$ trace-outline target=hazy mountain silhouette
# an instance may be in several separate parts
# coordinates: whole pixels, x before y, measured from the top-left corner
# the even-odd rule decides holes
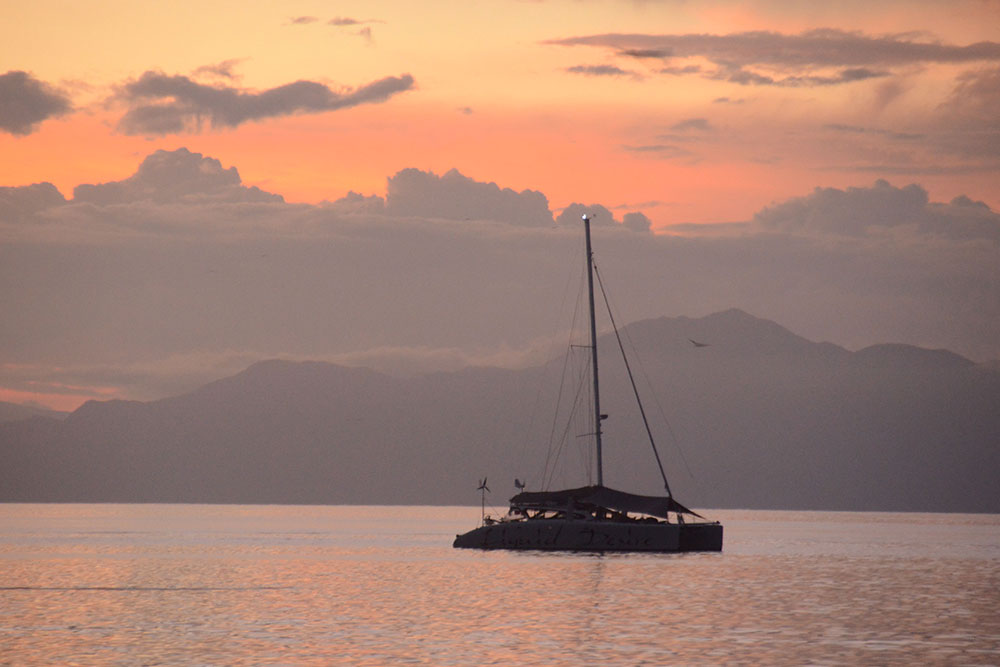
[[[488,474],[497,506],[512,494],[515,475],[538,489],[550,433],[565,428],[552,420],[562,359],[541,367],[518,371],[483,368],[402,378],[318,362],[267,361],[183,395],[152,402],[89,402],[62,421],[41,417],[0,424],[0,501],[475,504],[477,480]],[[622,331],[641,385],[651,385],[644,398],[675,495],[691,506],[775,508],[999,512],[996,473],[1000,468],[1000,373],[995,366],[979,365],[950,352],[884,344],[856,352],[802,338],[774,323],[732,310],[697,319],[665,318],[634,323]],[[623,369],[617,362],[614,336],[602,336],[602,411],[607,412],[605,482],[614,487],[657,494],[662,488]],[[571,432],[560,460],[569,464],[559,483],[583,483],[579,433]]]
[[[49,417],[60,419],[66,417],[69,413],[57,411],[30,405],[24,405],[0,401],[0,423],[27,419],[32,417],[39,416]]]

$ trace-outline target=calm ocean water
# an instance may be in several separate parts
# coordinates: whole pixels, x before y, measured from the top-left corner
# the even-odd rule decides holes
[[[243,665],[484,665],[847,664],[1000,664],[1000,515],[973,515],[725,511],[710,513],[726,525],[725,551],[720,554],[642,555],[589,555],[463,551],[450,548],[453,536],[477,524],[479,508],[149,505],[0,505],[0,664]]]

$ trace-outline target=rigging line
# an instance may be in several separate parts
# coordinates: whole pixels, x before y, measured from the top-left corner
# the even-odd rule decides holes
[[[555,477],[555,473],[559,459],[568,441],[568,435],[570,430],[573,426],[573,417],[577,412],[581,394],[584,391],[585,385],[582,374],[577,383],[577,390],[570,408],[570,412],[568,416],[555,454],[555,458],[550,469],[547,462],[545,473],[543,476],[543,489],[547,489]]]
[[[670,420],[667,416],[653,384],[650,379],[645,366],[639,357],[638,349],[631,338],[629,327],[624,327],[625,338],[629,344],[629,348],[633,356],[638,362],[638,367],[660,416],[662,421],[665,425],[670,436],[674,449],[679,455],[686,471],[691,479],[697,480],[687,460],[686,455],[682,447]]]
[[[542,396],[548,380],[550,361],[556,349],[554,343],[555,333],[546,345],[543,358],[540,364],[534,403],[529,418],[529,422],[521,442],[516,461],[519,466],[525,463],[525,452],[534,432],[534,428],[542,401]],[[567,308],[574,276],[572,271],[567,273],[558,310],[557,322],[563,321],[563,315]],[[556,428],[555,415],[547,439],[546,462],[542,476],[542,489],[546,489],[544,480]],[[565,358],[562,372],[556,406],[558,407],[562,395],[563,385],[565,381]],[[579,298],[573,305],[574,320],[579,308]],[[569,334],[569,343],[572,343],[572,325]],[[577,281],[582,281],[582,270],[577,277]],[[573,267],[578,263],[573,262]]]
[[[688,463],[683,449],[670,421],[667,417],[660,401],[646,371],[644,366],[640,361],[639,368],[645,381],[646,385],[649,389],[662,420],[666,426],[670,435],[675,449],[679,454],[685,468],[691,479],[697,479],[693,473]],[[628,328],[625,328],[625,335],[635,356],[638,357],[638,353],[635,345],[631,339]]]
[[[610,305],[596,262],[594,262],[594,272],[597,277],[600,288],[623,359],[627,372],[639,409],[664,485],[668,497],[673,497],[663,467],[638,391],[624,347]]]
[[[542,490],[547,489],[550,482],[549,466],[555,444],[555,436],[557,424],[559,420],[559,408],[562,404],[562,399],[573,348],[574,327],[580,308],[580,300],[579,295],[574,304],[574,309],[569,332],[566,350],[563,360],[563,366],[560,378],[560,382],[547,445],[546,458],[543,469],[542,482]],[[556,454],[555,461],[552,461],[552,475],[560,454],[566,435],[567,428],[564,433]],[[581,269],[577,282],[583,283],[583,273]],[[569,285],[571,281],[567,280],[567,285],[564,294],[564,304]],[[581,290],[577,289],[578,295]]]
[[[566,380],[567,368],[569,361],[569,351],[564,357],[563,368],[556,400],[556,409],[554,412],[548,440],[548,444],[546,452],[546,457],[543,469],[541,489],[544,490],[548,488],[549,468],[553,453],[553,448],[555,445],[555,434],[558,421],[558,407],[562,402],[562,398]],[[558,460],[558,450],[556,453],[556,460],[552,462],[553,467]]]
[[[598,422],[594,420],[594,414],[593,383],[585,381],[591,376],[591,368],[589,364],[585,364],[581,369],[580,376],[581,387],[586,403],[583,433],[579,433],[575,441],[578,456],[586,476],[588,486],[592,484],[595,470],[594,460],[595,456],[595,446],[585,444],[581,446],[582,437],[591,442],[598,436],[596,430],[591,430]],[[576,412],[579,430],[580,416],[584,414],[583,410]]]

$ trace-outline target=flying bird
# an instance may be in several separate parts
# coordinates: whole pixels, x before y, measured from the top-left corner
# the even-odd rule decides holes
[[[689,338],[689,340],[694,346],[699,348],[702,347],[706,347],[710,345],[711,344],[706,343],[702,343]]]

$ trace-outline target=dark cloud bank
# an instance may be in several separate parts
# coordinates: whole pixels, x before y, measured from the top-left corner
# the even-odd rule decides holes
[[[38,390],[41,375],[53,386],[115,386],[143,399],[166,395],[245,367],[248,360],[281,356],[370,364],[387,370],[449,368],[472,364],[520,365],[537,359],[570,318],[557,308],[582,268],[579,216],[593,214],[597,256],[622,322],[666,315],[700,316],[735,306],[781,323],[804,336],[857,348],[883,341],[950,349],[979,361],[1000,358],[1000,216],[984,204],[962,197],[933,203],[920,185],[895,186],[885,181],[844,190],[826,188],[762,209],[749,221],[735,225],[677,227],[671,235],[650,235],[648,217],[635,210],[615,220],[610,206],[574,204],[554,216],[543,193],[480,182],[452,170],[441,176],[408,168],[388,179],[385,196],[354,194],[318,205],[286,204],[280,196],[242,184],[236,168],[185,149],[154,152],[129,179],[77,188],[69,201],[50,184],[0,188],[0,298],[6,307],[0,330],[7,387]]]

